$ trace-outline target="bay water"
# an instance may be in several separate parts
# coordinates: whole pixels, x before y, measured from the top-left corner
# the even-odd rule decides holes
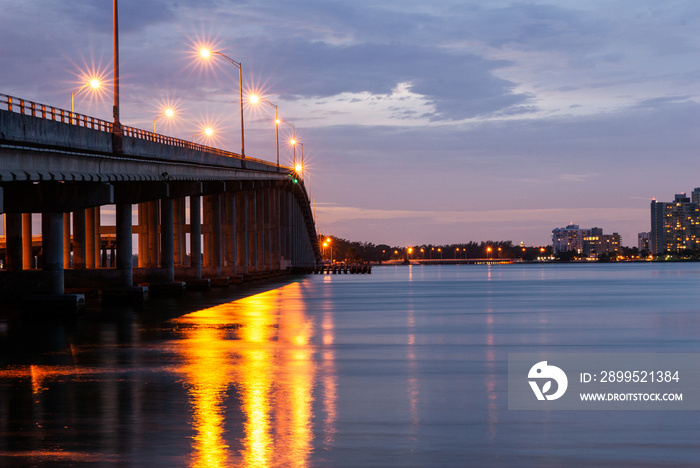
[[[141,307],[108,307],[74,320],[0,320],[0,466],[296,467],[639,466],[697,466],[700,461],[700,411],[514,411],[508,409],[508,353],[696,353],[700,356],[700,263],[632,263],[628,264],[574,264],[379,266],[369,275],[308,275],[279,282],[200,293],[189,292],[182,298],[156,299]]]

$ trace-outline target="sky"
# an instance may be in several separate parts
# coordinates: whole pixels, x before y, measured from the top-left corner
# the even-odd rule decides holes
[[[314,202],[318,231],[351,240],[400,246],[506,240],[533,246],[551,244],[551,230],[571,223],[621,233],[623,245],[637,246],[637,233],[650,230],[650,200],[672,201],[674,194],[700,187],[700,59],[700,3],[695,0],[541,0],[519,1],[481,0],[249,0],[119,0],[121,123],[149,130],[166,105],[175,105],[175,118],[158,117],[157,132],[238,152],[241,148],[238,68],[217,54],[205,62],[197,53],[204,45],[242,64],[246,156],[275,162],[274,110],[265,103],[251,104],[246,97],[254,92],[278,107],[280,117],[292,125],[304,149],[305,181]],[[112,1],[105,0],[0,0],[0,92],[69,110],[71,93],[75,93],[75,111],[111,121]],[[280,126],[281,163],[291,165],[290,126]],[[102,74],[106,81],[101,93],[83,87],[91,73]],[[198,133],[209,124],[216,130],[211,142]]]

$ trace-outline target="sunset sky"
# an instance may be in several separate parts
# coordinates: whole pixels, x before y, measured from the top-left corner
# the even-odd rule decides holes
[[[572,223],[621,233],[623,245],[636,246],[638,232],[650,230],[649,203],[653,197],[665,202],[700,185],[700,3],[696,1],[596,0],[469,1],[465,0],[306,0],[302,1],[120,0],[121,122],[150,131],[167,102],[176,105],[176,119],[159,118],[157,131],[191,141],[208,121],[215,127],[214,147],[241,152],[237,67],[215,55],[207,64],[198,57],[199,46],[207,46],[242,63],[244,93],[256,92],[279,107],[280,117],[293,124],[304,147],[307,177],[320,231],[353,240],[398,245],[453,243],[494,239],[539,245],[551,243],[551,230]],[[90,70],[112,78],[112,1],[106,0],[0,0],[2,23],[0,30],[0,92],[70,110],[70,95],[82,87]],[[274,113],[269,106],[245,104],[246,155],[275,161]],[[101,99],[85,87],[75,97],[76,112],[111,120],[111,84],[107,82]],[[283,164],[291,165],[291,151],[286,144],[281,147]]]

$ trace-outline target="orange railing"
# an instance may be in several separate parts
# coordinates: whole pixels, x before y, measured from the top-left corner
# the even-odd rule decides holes
[[[114,123],[85,115],[7,95],[0,93],[0,108],[4,108],[8,111],[79,126],[106,132],[112,132]],[[122,126],[124,136],[199,151],[210,153],[225,157],[244,159],[240,154],[227,151],[148,131],[128,126]],[[266,161],[245,156],[246,161],[252,161],[270,166],[276,165]],[[284,169],[291,170],[285,167]]]
[[[0,94],[0,105],[5,105],[8,111],[61,122],[98,130],[108,132],[112,132],[112,123],[92,117],[72,112],[62,109],[37,103],[8,95]]]

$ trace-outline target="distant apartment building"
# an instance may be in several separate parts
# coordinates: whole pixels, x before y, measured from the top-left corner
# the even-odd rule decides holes
[[[579,225],[571,224],[563,228],[557,228],[552,231],[553,255],[572,251],[590,258],[596,258],[601,255],[619,251],[621,244],[621,238],[619,234],[615,233],[609,235],[603,234],[602,228],[581,229]]]
[[[654,198],[651,202],[651,218],[650,249],[653,254],[657,255],[665,251],[676,252],[688,249],[700,249],[700,188],[695,188],[689,197],[684,193],[676,194],[673,202],[658,202]]]
[[[644,251],[651,252],[651,246],[650,242],[651,238],[651,232],[643,232],[638,234],[638,250],[640,253]]]

